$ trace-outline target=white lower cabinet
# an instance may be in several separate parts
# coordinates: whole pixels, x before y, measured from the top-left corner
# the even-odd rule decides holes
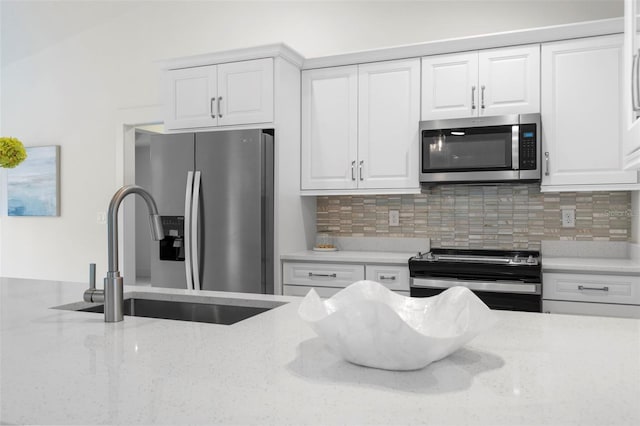
[[[640,276],[636,275],[581,274],[567,273],[550,273],[543,273],[543,312],[552,313],[559,313],[640,318]]]
[[[283,273],[283,295],[300,296],[305,296],[313,287],[320,297],[331,297],[342,289],[357,281],[366,279],[376,281],[384,285],[391,290],[409,297],[409,271],[407,265],[359,264],[315,262],[292,262],[286,261],[282,263]]]

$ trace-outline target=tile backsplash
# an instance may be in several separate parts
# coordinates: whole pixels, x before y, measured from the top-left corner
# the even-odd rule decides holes
[[[317,197],[317,231],[339,236],[366,237],[430,237],[432,247],[484,248],[493,249],[523,249],[540,250],[541,240],[613,241],[629,241],[631,234],[631,196],[629,192],[541,193],[538,184],[505,184],[490,186],[453,185],[436,186],[419,195],[325,196]],[[561,209],[575,209],[576,228],[562,228]],[[389,210],[399,210],[400,226],[389,226]]]

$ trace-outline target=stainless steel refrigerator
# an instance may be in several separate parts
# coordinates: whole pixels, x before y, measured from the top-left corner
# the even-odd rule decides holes
[[[152,136],[150,146],[151,191],[156,201],[165,229],[166,238],[152,246],[151,261],[151,286],[274,294],[273,225],[274,186],[273,167],[273,132],[268,130],[236,130],[229,131],[157,135]]]

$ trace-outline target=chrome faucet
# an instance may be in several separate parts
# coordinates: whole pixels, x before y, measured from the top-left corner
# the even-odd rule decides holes
[[[84,292],[84,300],[88,302],[104,303],[105,322],[118,322],[123,320],[123,308],[124,304],[123,291],[123,280],[118,269],[118,237],[117,218],[119,206],[125,197],[130,194],[138,194],[143,198],[149,211],[152,238],[157,241],[164,239],[164,232],[161,219],[158,213],[156,204],[150,193],[141,187],[133,185],[121,187],[114,195],[110,202],[108,210],[108,270],[107,275],[104,279],[104,290],[98,290],[95,286],[95,265],[90,266],[90,288]]]

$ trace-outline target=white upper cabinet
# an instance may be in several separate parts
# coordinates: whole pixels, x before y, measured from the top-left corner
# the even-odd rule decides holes
[[[166,75],[166,97],[165,128],[169,130],[272,122],[274,118],[274,92],[273,58],[261,59],[181,69],[169,70]]]
[[[217,69],[215,65],[173,70],[167,72],[166,77],[165,128],[170,129],[204,127],[217,125],[217,113],[215,101],[217,97]]]
[[[624,141],[623,150],[623,160],[626,168],[640,170],[640,22],[640,0],[625,0],[625,14],[624,63],[624,75],[622,87],[622,105],[623,118],[621,123]]]
[[[535,113],[540,111],[540,49],[539,45],[523,47],[480,51],[478,64],[479,68],[479,115],[497,115]]]
[[[418,187],[418,144],[420,112],[420,64],[417,60],[386,62],[360,65],[358,72],[359,96],[358,123],[358,148],[359,188],[403,188]]]
[[[218,125],[231,125],[272,122],[274,118],[274,91],[273,58],[223,64],[218,66],[217,86],[218,90]]]
[[[301,185],[302,189],[349,189],[357,187],[356,170],[358,134],[357,111],[358,105],[357,66],[347,66],[306,71],[302,71],[302,106]]]
[[[494,49],[466,53],[431,56],[422,58],[422,120],[428,120],[511,114],[535,113],[540,111],[540,86],[539,82],[540,64],[540,49],[538,44],[529,46]]]
[[[478,86],[478,56],[477,52],[462,54],[451,54],[426,57],[422,59],[422,119],[427,120],[466,117],[477,114],[477,105],[476,98]]]
[[[367,64],[363,65],[307,70],[302,72],[302,141],[301,190],[319,193],[347,193],[349,189],[352,194],[362,190],[399,192],[409,189],[415,192],[419,189],[418,176],[418,131],[420,100],[420,59],[411,59]]]
[[[623,170],[620,102],[622,70],[622,37],[616,35],[550,43],[542,45],[542,103],[541,107],[542,123],[543,172],[542,189],[553,190],[553,186],[567,186],[566,190],[595,189],[624,189],[620,185],[637,183],[637,173]]]

